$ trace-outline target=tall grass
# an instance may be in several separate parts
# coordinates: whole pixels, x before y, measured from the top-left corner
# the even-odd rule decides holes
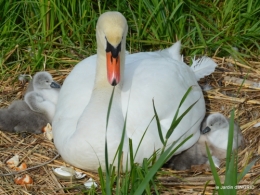
[[[20,65],[22,71],[31,71],[41,69],[46,57],[47,68],[59,68],[76,64],[79,60],[92,54],[96,53],[95,29],[97,19],[100,14],[109,10],[116,10],[122,12],[128,20],[129,27],[128,44],[128,50],[133,52],[153,50],[167,47],[177,40],[182,40],[185,55],[205,54],[222,56],[231,55],[240,59],[244,57],[259,57],[260,27],[259,13],[260,11],[260,2],[253,0],[228,0],[208,1],[176,0],[172,1],[166,0],[146,0],[140,1],[134,0],[128,1],[124,0],[110,1],[106,0],[91,1],[80,0],[76,1],[54,0],[14,0],[10,1],[0,0],[0,46],[1,50],[0,55],[0,64],[2,73],[14,66]],[[233,47],[238,48],[239,52],[234,52]]]

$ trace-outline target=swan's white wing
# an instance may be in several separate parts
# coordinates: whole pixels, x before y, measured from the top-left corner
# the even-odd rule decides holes
[[[198,140],[200,124],[205,114],[205,105],[202,93],[193,73],[187,65],[181,62],[165,56],[155,52],[156,53],[143,53],[133,54],[129,56],[131,59],[126,58],[126,72],[131,74],[126,74],[123,88],[122,97],[123,113],[125,113],[128,107],[127,130],[128,135],[137,145],[154,114],[152,103],[152,99],[154,99],[156,108],[158,113],[163,130],[164,136],[169,128],[175,112],[182,97],[190,86],[194,86],[192,91],[185,102],[183,107],[180,110],[180,114],[192,104],[199,99],[198,103],[194,107],[184,118],[172,135],[172,136],[168,143],[176,140],[183,136],[181,140],[193,133],[194,137],[181,147],[178,151],[182,151],[188,148]],[[143,147],[143,151],[140,151],[139,160],[145,156],[146,157],[155,150],[161,148],[162,145],[160,141],[155,120],[153,120],[142,143],[144,145],[149,146],[149,148]],[[136,58],[144,60],[135,61]]]

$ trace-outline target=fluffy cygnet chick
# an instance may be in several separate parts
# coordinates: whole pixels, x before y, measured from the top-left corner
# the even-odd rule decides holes
[[[0,109],[0,130],[15,133],[19,133],[26,132],[38,134],[42,133],[42,129],[50,122],[47,117],[43,114],[32,111],[26,103],[25,101],[21,100],[16,100],[18,101],[13,101],[11,105],[8,108]]]
[[[206,150],[205,142],[206,142],[210,150],[215,166],[219,168],[220,160],[225,158],[226,156],[229,128],[229,121],[226,117],[219,113],[214,113],[205,118],[201,126],[201,134],[199,140],[192,147],[185,151],[180,154],[174,156],[166,163],[166,167],[171,168],[177,170],[183,170],[190,169],[192,165],[197,165],[209,163]],[[244,145],[244,139],[241,133],[241,131],[237,123],[234,123],[233,150],[239,147]]]
[[[51,123],[53,119],[55,111],[55,104],[50,101],[44,99],[42,95],[42,94],[38,93],[40,92],[33,91],[26,93],[24,100],[32,111],[43,114],[44,116],[48,118],[49,123]]]
[[[38,72],[34,75],[32,80],[31,80],[27,89],[26,94],[32,91],[38,92],[44,99],[50,101],[56,105],[57,102],[60,89],[61,86],[56,82],[53,79],[50,73],[43,71],[42,72]]]

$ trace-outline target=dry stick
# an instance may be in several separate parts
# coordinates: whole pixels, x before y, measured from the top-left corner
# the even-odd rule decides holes
[[[229,76],[225,76],[224,79],[224,81],[228,84],[232,84],[237,86],[241,86],[243,83],[243,87],[255,89],[258,89],[259,91],[260,87],[260,83],[258,82],[251,81],[247,79],[243,79]]]
[[[44,163],[42,163],[38,165],[31,167],[21,171],[11,173],[5,174],[0,174],[0,176],[9,176],[18,174],[23,172],[37,168],[38,168],[47,164],[48,164],[53,161],[61,155],[57,154],[55,157],[48,161]]]

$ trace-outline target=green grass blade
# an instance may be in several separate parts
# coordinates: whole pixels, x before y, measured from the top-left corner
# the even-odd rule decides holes
[[[236,194],[236,190],[235,187],[237,184],[237,163],[236,159],[237,157],[237,153],[233,153],[233,154],[229,163],[227,162],[226,161],[226,165],[227,167],[227,163],[229,164],[228,169],[226,169],[225,179],[224,184],[224,186],[233,186],[229,189],[225,189],[225,193],[232,195],[234,195]]]
[[[238,176],[237,180],[238,182],[242,180],[243,178],[250,170],[255,163],[255,162],[259,160],[259,157],[255,159],[246,166],[243,170]]]
[[[192,88],[192,87],[193,86],[189,87],[187,91],[185,93],[180,102],[176,112],[173,120],[172,122],[173,124],[175,120],[176,121],[177,118],[179,113],[179,110],[185,100],[190,92],[191,92]]]
[[[144,137],[150,125],[154,118],[155,117],[153,117],[147,127],[140,140],[138,144],[138,146],[135,153],[134,158],[134,160],[136,156],[141,144]]]
[[[105,143],[105,156],[106,172],[106,194],[109,195],[111,194],[111,190],[110,185],[111,187],[110,178],[109,167],[108,156],[107,139],[107,130],[109,119],[111,109],[114,93],[115,87],[113,87],[113,88],[109,102],[107,114],[106,124],[106,128]]]
[[[234,109],[232,109],[231,114],[229,126],[228,142],[227,148],[226,159],[226,170],[230,169],[229,168],[230,161],[233,148],[232,146],[233,146],[234,129]]]
[[[156,162],[145,176],[139,186],[136,190],[134,194],[135,195],[139,195],[143,193],[143,192],[146,188],[151,179],[153,178],[156,173],[161,167],[165,161],[165,160],[167,157],[167,156],[171,150],[173,146],[173,145],[169,147],[160,157]]]
[[[185,115],[189,112],[198,101],[198,100],[195,102],[185,110],[181,116],[172,123],[170,129],[167,131],[166,138],[167,139],[170,137],[174,130],[181,121]]]
[[[187,141],[193,136],[193,134],[191,135],[186,138],[180,143],[176,146],[178,147],[176,147],[170,152],[165,160],[165,164],[168,160],[169,159],[170,159],[177,150]],[[176,142],[180,141],[178,140],[182,138],[180,138],[172,144],[175,145],[176,143]]]
[[[101,167],[98,168],[98,174],[100,179],[99,183],[100,181],[101,191],[102,189],[102,194],[106,194],[106,189],[101,186],[106,186],[104,178],[103,172]]]
[[[219,176],[218,176],[216,168],[214,163],[210,152],[208,146],[206,142],[205,142],[207,154],[208,156],[208,161],[209,159],[211,169],[215,182],[218,192],[219,195],[225,195],[225,194],[222,188],[222,184],[221,184]]]
[[[157,125],[158,131],[159,136],[162,143],[163,145],[165,143],[162,132],[159,118],[154,104],[154,100],[152,101],[153,103],[153,107],[156,121]]]
[[[138,194],[142,194],[148,184],[154,176],[156,173],[162,166],[167,160],[170,157],[168,156],[172,156],[176,150],[182,146],[186,141],[192,137],[192,135],[191,135],[185,139],[180,143],[172,150],[173,146],[174,148],[175,143],[171,144],[160,156],[159,158],[153,165],[149,170],[145,176],[141,183],[138,187],[134,194],[136,195]]]

